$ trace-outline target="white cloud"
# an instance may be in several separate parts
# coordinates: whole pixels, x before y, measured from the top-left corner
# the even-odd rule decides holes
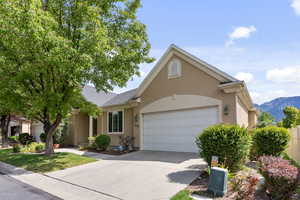
[[[267,90],[263,92],[262,93],[258,92],[249,91],[251,92],[249,92],[252,99],[254,103],[261,104],[272,100],[279,97],[287,96],[291,96],[284,90],[279,90],[269,91]]]
[[[300,15],[300,0],[292,0],[291,5],[291,6],[294,10],[296,14],[296,15]]]
[[[239,80],[244,81],[247,83],[248,83],[253,80],[253,74],[250,73],[240,72],[236,74],[235,77],[236,78]]]
[[[267,71],[266,75],[266,79],[274,82],[281,83],[300,83],[300,66],[295,66],[291,67],[279,68],[272,69]]]
[[[233,30],[234,31],[229,34],[229,39],[226,43],[225,45],[228,47],[229,46],[233,45],[235,40],[244,38],[248,38],[250,37],[252,33],[256,32],[257,30],[255,26],[251,26],[247,27],[241,26],[242,27],[238,27]]]

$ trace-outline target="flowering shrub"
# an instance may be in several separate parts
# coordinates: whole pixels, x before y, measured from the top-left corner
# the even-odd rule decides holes
[[[296,189],[299,183],[299,169],[291,165],[290,165],[289,161],[283,159],[278,157],[268,156],[263,156],[259,158],[259,170],[265,179],[265,187],[267,192],[273,199],[277,200],[288,200]]]
[[[245,172],[243,171],[235,176],[231,181],[231,183],[233,187],[233,189],[236,193],[235,199],[238,200],[251,200],[255,197],[254,196],[256,189],[256,185],[257,185],[259,181],[259,177],[258,177],[254,174],[249,172]]]

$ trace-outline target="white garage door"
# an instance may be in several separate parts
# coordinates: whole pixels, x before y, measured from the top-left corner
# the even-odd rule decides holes
[[[218,123],[218,111],[217,107],[208,108],[198,109],[179,111],[165,112],[149,114],[144,114],[143,119],[143,149],[146,150],[165,151],[188,152],[198,152],[198,149],[195,143],[195,137],[205,128],[211,125]]]

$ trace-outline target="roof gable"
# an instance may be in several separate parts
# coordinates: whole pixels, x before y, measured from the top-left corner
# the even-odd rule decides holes
[[[136,97],[140,96],[146,89],[161,70],[174,55],[184,60],[201,70],[207,73],[221,82],[233,82],[238,81],[238,80],[222,71],[211,65],[203,61],[189,53],[180,48],[173,44],[172,44],[158,61],[157,63],[151,71],[138,88],[136,92]]]

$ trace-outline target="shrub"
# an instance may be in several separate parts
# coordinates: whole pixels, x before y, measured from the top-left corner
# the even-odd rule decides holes
[[[41,152],[45,150],[45,144],[41,143],[38,143],[35,147],[35,152]]]
[[[19,144],[14,144],[13,147],[13,151],[14,153],[18,153],[21,152],[22,146]]]
[[[8,138],[11,143],[18,143],[19,141],[19,137],[17,136],[12,136],[8,137]]]
[[[239,173],[231,180],[232,187],[233,185],[233,191],[237,192],[236,193],[236,195],[235,199],[238,200],[250,200],[254,199],[254,195],[256,190],[256,185],[258,184],[259,180],[259,178],[254,174],[250,172],[247,172],[243,171]]]
[[[280,156],[281,153],[287,148],[289,140],[290,140],[290,135],[287,129],[279,127],[272,126],[268,127],[255,129],[253,137],[253,142],[254,148],[258,157],[265,155]]]
[[[29,144],[24,147],[21,151],[24,152],[29,152],[33,153],[38,152],[43,152],[41,151],[45,150],[45,144],[41,143],[33,142]]]
[[[21,133],[19,136],[19,140],[22,145],[26,145],[31,143],[34,142],[34,138],[33,136],[28,134],[29,133]]]
[[[121,135],[120,137],[119,135],[119,140],[121,145],[127,150],[132,150],[134,146],[134,142],[135,138],[131,136],[127,136]]]
[[[53,138],[53,144],[63,144],[64,141],[63,136],[60,130],[58,130],[54,133]]]
[[[299,171],[297,167],[290,165],[289,161],[283,159],[279,157],[267,156],[263,156],[259,158],[259,170],[265,179],[265,183],[264,187],[265,187],[268,194],[272,199],[279,200],[288,200],[293,194],[297,188],[299,184]]]
[[[282,155],[283,159],[287,160],[291,163],[290,164],[298,168],[299,170],[300,168],[300,164],[286,153],[285,151]]]
[[[98,149],[102,150],[106,150],[110,144],[111,140],[109,136],[104,134],[100,134],[102,135],[98,135],[95,140],[95,143]]]
[[[45,143],[46,141],[46,134],[45,133],[41,133],[40,136],[40,138],[41,142]]]
[[[215,125],[207,128],[196,138],[196,142],[200,150],[200,156],[204,158],[210,166],[212,156],[218,156],[220,165],[223,165],[231,171],[238,170],[245,161],[249,153],[250,146],[251,140],[246,129],[235,125],[226,125],[223,124],[219,125]]]

